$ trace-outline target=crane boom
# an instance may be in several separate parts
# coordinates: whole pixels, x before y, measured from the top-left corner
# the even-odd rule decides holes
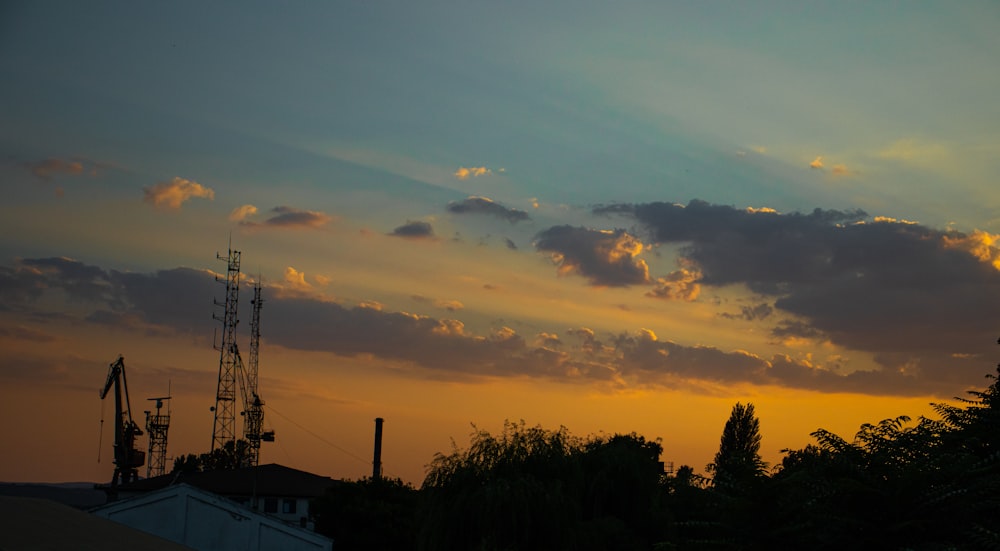
[[[136,437],[143,434],[138,424],[132,419],[123,356],[119,356],[116,361],[110,364],[106,382],[100,393],[100,397],[103,401],[111,389],[114,388],[115,404],[115,425],[114,458],[115,469],[111,484],[115,488],[120,482],[124,484],[138,480],[138,470],[145,462],[145,452],[137,449],[135,445]]]

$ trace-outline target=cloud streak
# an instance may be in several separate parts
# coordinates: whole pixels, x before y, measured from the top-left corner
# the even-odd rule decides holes
[[[77,160],[54,158],[47,158],[47,159],[31,162],[24,163],[23,166],[38,178],[47,181],[55,174],[61,174],[74,176],[83,174],[85,169],[83,163]]]
[[[528,213],[520,209],[506,207],[488,198],[484,197],[471,196],[463,200],[449,203],[446,209],[450,212],[458,214],[481,214],[493,216],[507,221],[512,224],[522,221],[530,220]]]
[[[453,175],[460,180],[465,180],[471,177],[478,177],[487,176],[492,174],[492,170],[485,167],[459,167]]]
[[[262,222],[256,222],[246,219],[256,213],[257,209],[252,205],[244,205],[231,212],[229,220],[238,220],[242,226],[254,228],[299,229],[317,229],[323,227],[333,220],[333,217],[325,213],[318,211],[305,210],[287,206],[278,206],[270,210],[271,216]]]
[[[460,319],[424,316],[362,305],[352,307],[300,294],[286,294],[271,286],[264,288],[268,294],[266,339],[269,345],[395,362],[410,366],[413,375],[460,380],[472,377],[535,377],[559,381],[618,386],[676,386],[698,381],[764,384],[824,391],[909,395],[939,391],[952,392],[968,383],[967,373],[956,383],[933,373],[917,373],[886,369],[879,372],[858,371],[843,375],[804,360],[781,355],[765,357],[741,350],[724,350],[710,346],[687,346],[659,337],[647,329],[600,335],[586,327],[564,329],[564,336],[550,330],[525,336],[502,324],[483,334],[470,331]],[[177,268],[145,274],[107,270],[66,258],[24,259],[13,267],[0,267],[0,282],[16,283],[14,292],[5,285],[0,293],[0,311],[35,312],[46,308],[45,294],[61,292],[86,308],[77,322],[101,323],[125,331],[143,331],[159,335],[209,335],[215,325],[205,313],[214,308],[212,298],[222,292],[212,271]],[[0,336],[41,341],[46,333],[33,328],[6,329]],[[458,305],[433,299],[435,305],[457,313]],[[286,274],[289,281],[306,282],[294,268]],[[765,316],[764,309],[754,306],[747,315]],[[786,326],[786,330],[801,334],[811,328]],[[975,376],[981,376],[981,366],[976,365]]]

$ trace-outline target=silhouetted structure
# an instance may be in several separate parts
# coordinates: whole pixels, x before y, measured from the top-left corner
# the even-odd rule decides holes
[[[258,369],[260,326],[260,311],[263,302],[259,280],[254,287],[253,312],[251,324],[250,356],[248,365],[244,365],[236,342],[235,331],[238,321],[238,305],[241,253],[230,248],[227,257],[217,256],[220,260],[227,259],[226,300],[222,303],[215,301],[215,305],[225,307],[223,316],[213,315],[215,319],[223,323],[222,340],[218,347],[220,352],[219,373],[213,434],[212,451],[220,449],[228,443],[236,441],[235,424],[235,407],[238,383],[243,406],[240,415],[244,418],[243,437],[249,444],[250,450],[247,461],[250,466],[259,464],[260,447],[261,441],[274,441],[274,431],[263,431],[264,403],[258,392]]]
[[[132,482],[138,479],[138,470],[145,462],[145,452],[136,449],[135,444],[136,437],[142,435],[142,431],[131,415],[124,361],[121,355],[117,360],[110,365],[106,382],[100,394],[102,400],[106,397],[111,388],[114,387],[115,403],[115,425],[114,458],[115,469],[111,483],[112,488],[116,488],[119,482],[126,483]]]
[[[241,253],[230,248],[226,258],[216,255],[219,260],[227,259],[227,276],[225,282],[225,301],[221,303],[216,300],[215,305],[224,307],[222,318],[214,314],[214,318],[223,323],[222,340],[218,347],[220,354],[216,404],[213,409],[214,415],[213,437],[211,450],[221,447],[227,442],[235,440],[236,363],[238,355],[235,345],[235,330],[238,323],[238,300]]]
[[[380,417],[375,419],[375,437],[374,446],[373,469],[372,480],[379,480],[381,477],[381,459],[382,437],[383,418]]]
[[[145,411],[146,417],[146,428],[149,440],[148,445],[148,460],[146,477],[158,476],[164,474],[166,462],[167,439],[170,420],[169,404],[166,415],[162,413],[163,402],[170,399],[170,395],[165,397],[148,398],[147,400],[155,400],[156,413],[152,415],[151,411]]]

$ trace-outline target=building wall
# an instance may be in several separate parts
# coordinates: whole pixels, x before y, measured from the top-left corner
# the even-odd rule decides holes
[[[211,550],[254,550],[283,549],[291,551],[319,551],[332,549],[332,543],[326,538],[286,524],[280,520],[261,515],[223,498],[182,485],[171,491],[160,491],[130,500],[117,502],[93,510],[95,514],[196,549]]]

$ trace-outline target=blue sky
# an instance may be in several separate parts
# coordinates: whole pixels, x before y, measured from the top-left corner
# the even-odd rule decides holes
[[[214,255],[231,241],[244,252],[244,275],[264,281],[273,314],[264,313],[264,343],[284,372],[261,361],[275,409],[309,389],[330,388],[300,415],[352,419],[348,448],[366,450],[367,420],[392,408],[417,431],[396,459],[407,479],[419,482],[421,466],[471,422],[500,424],[504,416],[565,425],[578,432],[647,430],[682,462],[707,463],[728,402],[754,400],[762,416],[809,396],[816,408],[797,425],[772,412],[777,449],[803,444],[837,404],[851,403],[842,431],[907,406],[961,393],[988,371],[1000,279],[999,107],[997,103],[1000,9],[994,3],[690,2],[569,3],[383,2],[172,4],[21,2],[0,7],[0,181],[7,199],[1,207],[0,351],[8,361],[29,356],[37,372],[2,368],[9,385],[87,404],[75,390],[97,385],[104,365],[125,347],[156,396],[164,379],[193,378],[183,434],[205,434],[213,373],[210,272],[223,271]],[[0,467],[0,478],[99,476],[65,466],[33,471],[11,462]],[[656,419],[691,414],[707,435],[670,440],[686,429]],[[350,467],[336,466],[302,463],[327,475],[354,476]],[[619,421],[587,417],[595,399]],[[301,437],[285,437],[290,450],[316,450]],[[209,437],[177,436],[192,453]],[[67,370],[62,349],[91,371]],[[640,419],[627,415],[638,403],[655,413]],[[650,404],[685,403],[683,411]]]

